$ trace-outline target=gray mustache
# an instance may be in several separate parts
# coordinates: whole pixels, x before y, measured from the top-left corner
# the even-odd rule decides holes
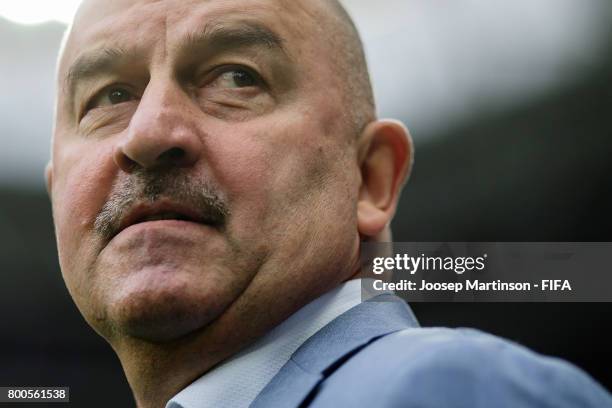
[[[94,231],[106,240],[112,239],[119,231],[122,221],[133,206],[139,203],[145,202],[154,203],[161,198],[167,199],[188,206],[198,213],[199,217],[208,224],[219,227],[224,225],[229,214],[228,205],[215,188],[207,181],[189,176],[177,170],[157,172],[139,170],[123,177],[116,182],[108,199],[96,217],[94,224]]]

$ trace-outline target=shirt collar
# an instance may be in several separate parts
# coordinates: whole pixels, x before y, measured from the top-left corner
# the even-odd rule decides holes
[[[180,392],[167,403],[166,408],[203,408],[224,406],[233,407],[248,407],[260,392],[305,341],[334,319],[360,303],[361,299],[361,281],[357,279],[346,282],[315,300],[305,306],[252,345],[204,375]]]

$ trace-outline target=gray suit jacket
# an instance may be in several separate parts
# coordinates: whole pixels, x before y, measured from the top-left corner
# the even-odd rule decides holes
[[[425,408],[464,407],[469,408],[488,407],[612,408],[612,398],[609,393],[579,369],[559,359],[541,356],[514,343],[471,329],[420,328],[414,316],[405,303],[392,296],[377,297],[385,302],[364,302],[341,315],[305,342],[251,404],[252,408],[329,407],[388,407]]]

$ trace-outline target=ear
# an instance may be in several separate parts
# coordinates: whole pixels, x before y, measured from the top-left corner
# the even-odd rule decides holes
[[[368,125],[362,133],[359,144],[359,160],[361,171],[362,181],[360,189],[358,205],[358,230],[362,237],[376,237],[383,232],[394,216],[402,186],[407,179],[412,166],[413,154],[413,145],[411,137],[407,129],[401,122],[393,120],[378,120]]]
[[[51,161],[47,163],[45,170],[45,178],[47,191],[50,198],[51,198],[52,192],[52,181],[53,166]]]

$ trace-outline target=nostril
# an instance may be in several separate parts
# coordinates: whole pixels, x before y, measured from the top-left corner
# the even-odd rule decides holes
[[[193,164],[197,159],[197,154],[192,154],[194,149],[184,148],[178,143],[171,147],[158,143],[153,143],[147,144],[141,143],[133,143],[125,145],[119,145],[115,147],[113,154],[115,162],[120,169],[127,173],[131,173],[139,169],[151,169],[159,167],[187,167]]]
[[[176,147],[175,147],[166,151],[159,156],[158,161],[161,162],[169,162],[176,163],[181,161],[185,158],[186,154],[186,153],[183,149]]]
[[[138,163],[126,155],[120,152],[114,155],[115,162],[118,166],[121,169],[127,173],[131,173],[133,171],[138,167]]]

